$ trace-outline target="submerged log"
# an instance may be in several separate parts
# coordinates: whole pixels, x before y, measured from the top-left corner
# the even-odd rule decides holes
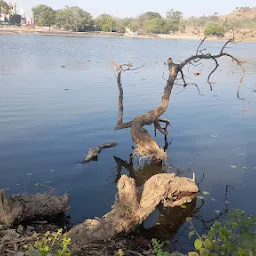
[[[66,211],[68,208],[68,195],[66,194],[63,196],[55,196],[47,194],[26,195],[20,196],[14,196],[7,198],[5,194],[4,190],[0,190],[0,225],[9,225],[18,224],[24,221],[36,219],[40,219],[55,216]]]
[[[81,163],[89,163],[91,161],[96,161],[99,153],[100,153],[102,149],[109,148],[117,146],[117,143],[115,142],[111,142],[109,143],[103,144],[99,146],[98,146],[95,148],[90,148],[87,155]]]
[[[86,247],[90,242],[109,239],[113,238],[122,232],[127,233],[133,230],[140,224],[153,212],[160,202],[168,201],[168,207],[180,206],[186,203],[190,203],[197,194],[198,188],[194,180],[182,177],[176,177],[175,174],[157,174],[150,178],[141,189],[136,189],[135,180],[124,175],[120,179],[118,183],[118,192],[117,197],[111,211],[106,214],[100,219],[98,218],[85,220],[87,221],[74,227],[68,232],[68,236],[71,238],[73,251],[79,251]]]

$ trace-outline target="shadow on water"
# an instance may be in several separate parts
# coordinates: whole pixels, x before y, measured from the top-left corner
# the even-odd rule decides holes
[[[213,217],[207,217],[200,213],[208,200],[202,196],[195,199],[189,204],[183,207],[179,207],[167,208],[162,205],[164,204],[159,204],[156,209],[151,215],[154,215],[154,221],[151,221],[150,225],[145,224],[148,220],[141,224],[132,235],[134,236],[133,249],[140,248],[147,248],[147,244],[154,238],[169,243],[170,245],[168,250],[173,251],[177,250],[186,253],[189,249],[193,250],[193,240],[188,239],[188,234],[191,230],[187,227],[193,227],[201,233],[207,232],[214,223],[224,218],[225,219],[228,214],[230,209],[229,200],[229,193],[232,191],[233,187],[229,185],[226,185],[223,195],[223,208],[219,211],[215,211]],[[149,179],[156,174],[163,173],[174,172],[178,176],[190,176],[192,172],[190,168],[183,170],[172,166],[167,169],[163,168],[161,164],[144,162],[141,166],[140,162],[133,159],[131,153],[129,160],[125,160],[113,155],[116,165],[114,182],[116,185],[121,176],[126,171],[130,177],[135,179],[136,186],[141,187]],[[181,232],[184,228],[188,230],[181,236],[187,243],[180,243],[179,232]],[[204,182],[205,176],[203,175],[202,179],[197,183],[199,187]],[[215,199],[211,198],[210,200],[214,201]]]
[[[120,178],[121,177],[123,168],[125,168],[128,172],[130,177],[134,179],[137,187],[139,187],[143,185],[146,181],[156,174],[163,173],[167,173],[167,171],[166,170],[162,168],[162,164],[156,163],[145,163],[141,168],[140,164],[137,169],[134,163],[134,160],[130,154],[130,157],[129,162],[121,159],[115,156],[114,155],[114,159],[116,163],[116,174],[115,181],[113,182],[117,183]]]

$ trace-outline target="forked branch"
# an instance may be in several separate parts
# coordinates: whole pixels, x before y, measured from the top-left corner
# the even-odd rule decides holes
[[[199,46],[197,49],[196,55],[194,55],[180,63],[179,65],[179,69],[182,70],[185,65],[190,64],[193,62],[191,61],[197,62],[200,60],[206,60],[210,59],[214,60],[215,64],[215,68],[213,70],[209,75],[207,80],[210,86],[210,87],[212,91],[212,84],[210,81],[210,79],[212,75],[217,69],[219,66],[218,59],[222,57],[228,57],[232,59],[232,61],[235,61],[237,65],[241,68],[242,74],[242,75],[238,88],[237,97],[240,98],[239,94],[242,83],[244,78],[245,72],[245,71],[243,64],[245,63],[239,60],[234,56],[228,53],[224,52],[224,51],[228,44],[229,44],[235,41],[233,39],[229,39],[223,46],[221,49],[219,54],[213,55],[209,53],[205,54],[204,55],[201,51],[201,54],[198,54],[202,45],[206,38],[204,38],[199,45]]]
[[[165,86],[161,102],[157,107],[141,115],[136,117],[131,121],[123,123],[123,114],[124,110],[123,105],[123,90],[121,80],[121,75],[124,71],[139,69],[134,67],[131,63],[119,65],[112,61],[112,66],[116,68],[117,72],[117,82],[119,90],[119,112],[118,121],[115,130],[130,128],[133,141],[136,147],[134,153],[142,156],[146,156],[156,161],[166,161],[168,157],[164,149],[160,147],[149,133],[145,130],[145,125],[154,125],[155,134],[157,130],[162,134],[166,136],[167,134],[167,126],[164,128],[160,126],[161,117],[166,111],[168,107],[171,93],[179,72],[181,74],[181,78],[183,82],[183,87],[185,87],[189,84],[195,85],[200,95],[202,95],[197,84],[193,83],[187,83],[182,69],[188,64],[199,65],[192,62],[198,63],[202,60],[213,60],[215,64],[214,68],[210,73],[207,80],[212,91],[212,84],[210,80],[211,77],[215,72],[219,66],[218,59],[222,57],[229,57],[242,69],[242,77],[238,89],[237,97],[239,98],[239,91],[244,78],[245,70],[242,62],[232,55],[224,51],[229,43],[233,42],[233,39],[228,40],[223,46],[218,54],[213,55],[209,53],[204,54],[202,50],[200,49],[206,39],[205,37],[200,43],[197,49],[196,54],[186,59],[179,64],[174,63],[170,57],[168,60],[168,64],[169,76]]]

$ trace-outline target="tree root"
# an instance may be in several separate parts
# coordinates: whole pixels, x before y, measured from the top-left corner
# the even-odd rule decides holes
[[[173,174],[157,174],[152,177],[145,183],[143,188],[137,190],[135,183],[135,180],[124,175],[120,179],[118,183],[118,192],[116,200],[111,211],[106,214],[101,218],[89,219],[83,223],[76,226],[71,229],[68,234],[72,241],[72,251],[80,251],[91,242],[110,239],[116,237],[118,234],[131,232],[138,225],[142,223],[155,209],[160,202],[168,200],[168,207],[179,206],[191,202],[193,198],[197,195],[198,188],[193,179],[177,177]]]

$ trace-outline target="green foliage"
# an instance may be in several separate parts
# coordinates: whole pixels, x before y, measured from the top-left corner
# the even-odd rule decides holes
[[[157,18],[162,18],[160,14],[157,12],[147,12],[141,15],[140,16],[139,18],[143,20],[143,21],[152,19]]]
[[[237,29],[256,29],[256,16],[252,17],[243,16],[239,13],[234,17],[232,17],[228,19],[226,19],[226,26],[227,30],[230,29],[236,30]]]
[[[169,10],[166,14],[166,18],[169,30],[173,32],[178,31],[179,29],[180,24],[182,19],[182,12],[178,11],[176,11],[173,9]]]
[[[40,5],[32,9],[37,26],[56,26],[65,30],[80,31],[96,30],[107,31],[113,31],[113,30],[124,33],[128,27],[132,32],[144,33],[169,34],[178,31],[182,33],[186,31],[198,34],[205,28],[205,35],[224,36],[224,32],[234,31],[238,29],[256,29],[256,18],[253,14],[255,10],[253,8],[245,7],[237,8],[236,13],[225,18],[225,22],[216,12],[214,15],[198,17],[191,17],[184,20],[182,12],[172,9],[167,12],[165,19],[157,12],[146,12],[135,18],[129,18],[119,19],[107,14],[103,14],[93,20],[91,14],[76,6],[68,7],[54,11],[51,7],[44,5]],[[5,1],[0,0],[0,8],[5,9],[11,8]]]
[[[96,18],[95,22],[100,29],[101,30],[106,32],[110,32],[114,30],[116,30],[116,20],[111,15],[105,14],[101,14],[100,16]]]
[[[212,23],[216,23],[223,24],[225,32],[227,32],[232,29],[234,32],[234,30],[243,29],[254,29],[256,28],[256,24],[255,11],[256,9],[247,7],[237,7],[234,13],[225,17],[225,19],[222,18],[215,13],[214,15],[198,17],[191,17],[183,20],[186,26],[195,30],[201,29],[205,28],[208,24]]]
[[[0,0],[0,13],[4,12],[5,13],[9,13],[11,11],[11,7],[5,2],[6,1]]]
[[[152,239],[153,253],[157,256],[169,256],[171,255],[167,252],[165,252],[164,253],[163,248],[164,243],[159,243],[161,242],[156,239]]]
[[[125,25],[134,32],[139,30],[142,33],[169,34],[171,31],[174,32],[179,30],[180,23],[182,19],[182,13],[178,11],[174,11],[173,9],[167,13],[167,17],[166,18],[162,18],[160,14],[157,12],[147,12],[143,14],[142,14],[136,19],[130,19],[130,22]],[[185,30],[185,26],[183,23],[182,29]]]
[[[136,22],[138,26],[138,28],[144,32],[145,32],[144,29],[144,24],[146,21],[150,21],[151,19],[160,18],[160,19],[162,18],[160,14],[156,12],[147,12],[143,14],[142,14],[137,18]]]
[[[148,33],[154,33],[158,34],[161,33],[163,34],[168,33],[168,27],[164,19],[160,18],[157,18],[159,17],[144,21],[143,26],[143,32]]]
[[[55,24],[55,11],[50,7],[46,5],[42,5],[42,4],[35,7],[32,10],[36,25],[41,26],[51,27],[52,26]]]
[[[183,15],[182,12],[178,11],[173,10],[175,9],[170,9],[172,10],[167,11],[166,16],[167,19],[171,19],[177,22],[178,22],[182,19]]]
[[[37,233],[36,236],[36,241],[33,246],[33,247],[28,246],[28,245],[23,247],[28,250],[27,251],[27,255],[30,256],[32,253],[32,251],[37,250],[38,252],[38,256],[71,256],[71,252],[69,248],[71,242],[71,238],[67,238],[66,234],[63,234],[61,229],[59,229],[58,232],[54,233],[46,232],[41,238]]]
[[[202,28],[206,26],[207,24],[212,23],[219,22],[219,17],[215,15],[209,15],[211,16],[194,17],[193,16],[189,18],[184,20],[185,25],[192,27],[195,29]]]
[[[76,6],[72,6],[72,7],[67,6],[63,9],[57,10],[56,13],[56,18],[55,23],[57,27],[63,28],[66,30],[78,31],[91,30],[92,28],[93,23],[91,14]]]
[[[124,256],[125,254],[123,250],[121,249],[120,248],[117,252],[117,255],[120,256]]]
[[[223,37],[224,35],[224,27],[219,23],[211,23],[207,24],[205,28],[204,33],[207,36],[214,36]]]
[[[246,217],[244,211],[234,210],[228,217],[228,221],[223,223],[217,222],[210,228],[207,235],[199,236],[196,231],[191,231],[189,235],[190,239],[193,235],[197,234],[198,238],[194,242],[194,246],[197,252],[190,252],[188,256],[247,256],[256,255],[256,223],[254,217]]]
[[[179,27],[181,23],[182,17],[182,12],[178,11],[176,11],[173,9],[169,10],[166,14],[166,21],[169,32],[170,31],[174,32],[179,30]]]
[[[139,30],[139,26],[136,20],[132,19],[134,20],[130,20],[132,21],[125,27],[128,27],[131,31],[136,32]]]
[[[185,33],[186,31],[186,26],[184,22],[185,21],[181,21],[180,25],[180,29],[179,29],[181,33]]]
[[[176,253],[171,253],[171,254],[166,251],[163,251],[163,247],[164,243],[159,243],[161,242],[156,239],[152,239],[153,253],[157,256],[177,256],[182,254]]]
[[[223,223],[215,222],[206,235],[200,236],[195,229],[192,223],[192,230],[189,234],[190,239],[196,234],[197,238],[194,242],[195,251],[189,252],[187,256],[252,256],[256,255],[256,222],[254,216],[246,217],[244,211],[236,210],[229,214],[227,221]],[[165,244],[155,239],[152,239],[153,253],[157,256],[170,256],[175,255],[175,253],[171,254],[167,252],[163,251],[163,245]]]
[[[166,19],[162,18],[160,14],[152,12],[148,12],[139,16],[137,23],[139,28],[140,28],[143,33],[167,34],[171,32],[173,32],[178,31],[181,24],[182,17],[182,13],[178,11],[176,11],[172,9],[172,10],[168,11],[166,17]],[[182,29],[185,30],[185,24],[183,24]]]

